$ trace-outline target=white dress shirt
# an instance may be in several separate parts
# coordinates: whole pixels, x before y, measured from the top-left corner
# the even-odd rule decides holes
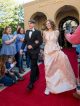
[[[32,31],[29,32],[29,37],[31,40],[32,33],[36,30],[34,28],[30,30]]]

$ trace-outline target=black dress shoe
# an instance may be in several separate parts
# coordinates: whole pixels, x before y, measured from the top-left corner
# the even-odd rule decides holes
[[[32,90],[34,86],[31,82],[27,87],[28,90]]]
[[[24,73],[20,67],[19,69],[19,73],[22,74]]]

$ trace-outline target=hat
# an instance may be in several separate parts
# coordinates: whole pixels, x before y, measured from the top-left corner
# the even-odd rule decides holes
[[[32,19],[31,19],[27,22],[34,23],[35,25],[36,21]]]

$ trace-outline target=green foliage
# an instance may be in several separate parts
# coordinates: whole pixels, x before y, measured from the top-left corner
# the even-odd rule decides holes
[[[12,27],[13,31],[17,30],[16,29],[17,24],[22,24],[20,25],[24,26],[24,11],[22,5],[17,5],[15,0],[0,0],[0,38],[2,35],[3,28],[9,25]]]
[[[12,21],[13,13],[15,5],[15,4],[14,0],[0,0],[0,29],[3,25],[4,28],[7,24],[8,26]],[[14,7],[13,5],[14,2]]]
[[[0,44],[2,44],[2,39],[0,39]]]

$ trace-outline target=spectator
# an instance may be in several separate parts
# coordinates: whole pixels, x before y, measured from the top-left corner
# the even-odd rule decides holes
[[[12,34],[16,35],[18,30],[20,30],[18,29],[22,27],[18,24],[17,26],[17,30]]]
[[[5,60],[4,62],[5,58],[6,57],[0,56],[0,84],[4,84],[4,86],[11,86],[13,83],[14,85],[14,83],[13,79],[6,75]]]
[[[13,56],[17,53],[16,52],[15,42],[17,35],[13,36],[12,34],[12,30],[10,26],[7,26],[4,30],[2,38],[2,44],[1,55],[12,56]]]
[[[10,73],[14,73],[12,74],[18,78],[18,80],[24,80],[24,78],[20,76],[20,75],[17,71],[16,72],[14,68],[16,64],[15,58],[11,57],[9,57],[7,62],[6,63],[6,68],[9,74]],[[17,80],[17,79],[16,78],[16,80]]]
[[[19,28],[17,32],[18,35],[16,41],[16,47],[17,51],[16,58],[17,56],[16,60],[18,64],[17,65],[19,68],[19,72],[22,73],[26,70],[23,69],[23,56],[21,56],[19,52],[21,48],[22,44],[24,40],[25,34],[25,32],[23,28]]]

